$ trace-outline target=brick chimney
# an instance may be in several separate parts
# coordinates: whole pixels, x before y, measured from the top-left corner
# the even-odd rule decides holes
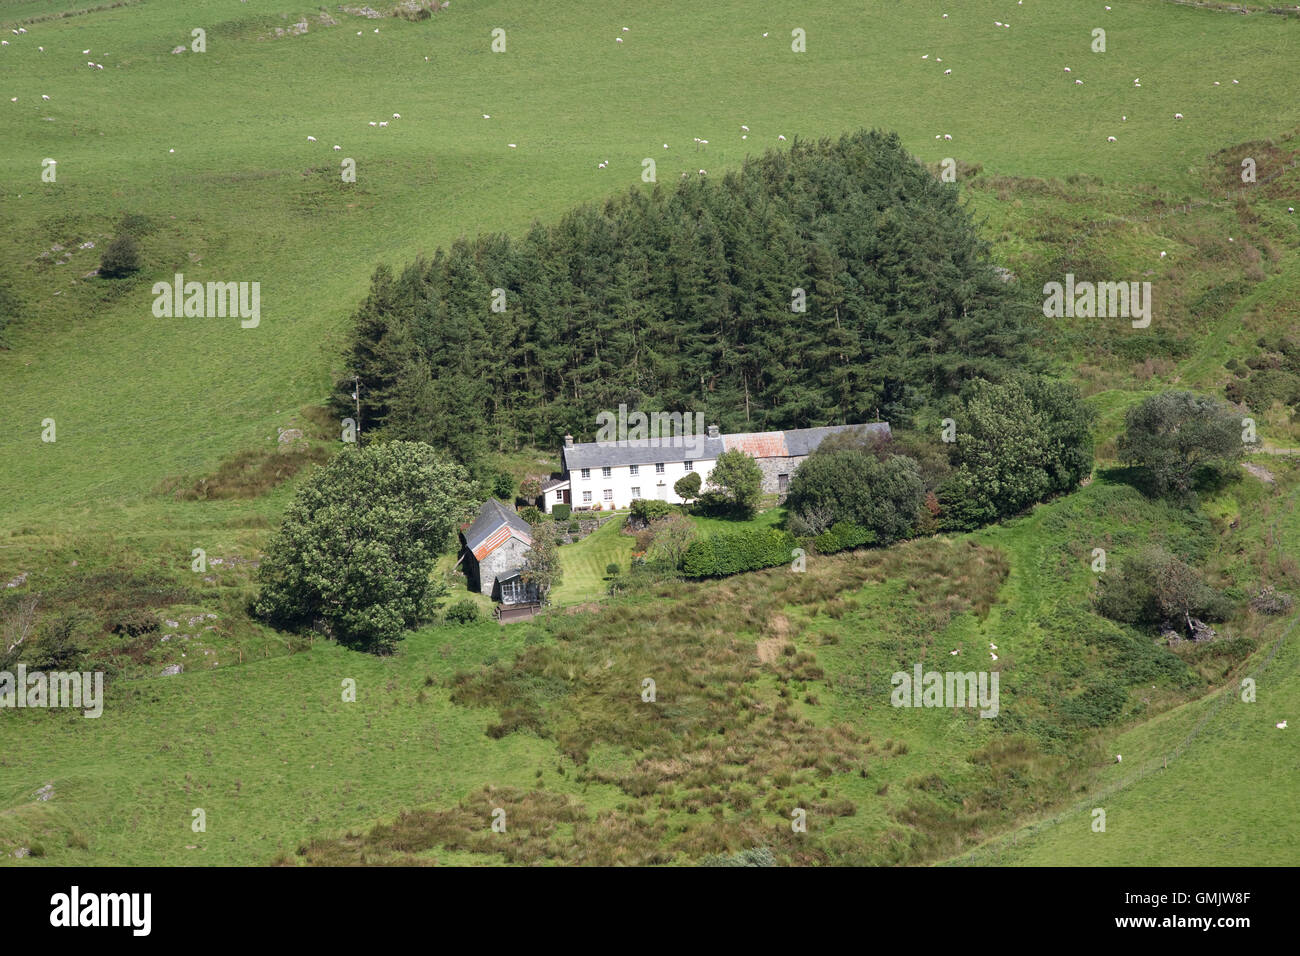
[[[709,425],[707,431],[707,437],[711,439],[715,439],[719,438],[719,427],[716,425]]]
[[[564,436],[565,446],[566,448],[570,448],[574,447],[574,439],[571,434],[567,434]]]

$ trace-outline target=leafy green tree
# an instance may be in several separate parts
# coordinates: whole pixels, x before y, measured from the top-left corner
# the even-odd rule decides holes
[[[674,485],[674,492],[687,503],[698,497],[702,486],[702,481],[699,473],[694,471],[679,479]]]
[[[1151,396],[1126,413],[1126,429],[1116,445],[1119,456],[1125,463],[1139,466],[1146,471],[1157,494],[1187,499],[1203,470],[1229,468],[1243,453],[1241,415],[1215,398],[1184,391],[1172,391]]]
[[[429,581],[436,557],[451,547],[454,528],[470,508],[471,488],[462,469],[422,443],[394,442],[346,448],[305,481],[287,508],[281,527],[271,538],[259,571],[260,592],[253,606],[258,614],[278,626],[294,629],[318,628],[348,646],[386,653],[430,611],[430,603],[441,591]]]
[[[720,454],[707,479],[711,488],[701,496],[737,517],[746,518],[753,516],[761,500],[762,473],[755,459],[738,448]]]
[[[535,586],[539,600],[546,601],[551,590],[562,581],[562,571],[558,554],[558,532],[554,522],[544,522],[532,526],[532,546],[523,554],[524,568],[521,576],[524,582]]]
[[[1091,415],[1074,388],[1057,383],[1022,377],[997,384],[979,378],[968,384],[965,403],[958,421],[954,471],[944,483],[940,494],[946,527],[962,530],[977,527],[1021,512],[1051,495],[1072,490],[1092,469]]]
[[[672,513],[650,521],[649,530],[651,535],[647,556],[650,560],[661,562],[674,569],[679,567],[686,552],[698,536],[698,529],[694,522],[680,513]]]
[[[926,488],[915,461],[904,456],[894,455],[883,461],[864,447],[841,447],[824,452],[820,448],[797,468],[791,480],[786,506],[802,523],[791,522],[795,529],[814,534],[841,522],[847,522],[870,531],[878,542],[888,543],[910,536],[915,529]]]

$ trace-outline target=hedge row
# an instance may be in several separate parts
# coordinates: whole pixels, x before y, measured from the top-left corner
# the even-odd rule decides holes
[[[555,521],[566,521],[570,518],[572,511],[572,505],[565,503],[557,503],[552,506],[552,514]]]
[[[874,531],[850,521],[840,521],[814,539],[815,548],[819,554],[830,554],[863,546],[875,542],[877,537]]]
[[[714,534],[697,540],[688,548],[682,563],[682,573],[689,578],[724,576],[776,566],[792,561],[797,542],[789,532],[771,528],[751,528]]]
[[[647,525],[652,521],[679,510],[667,502],[656,499],[636,499],[631,503],[630,514],[634,525]]]

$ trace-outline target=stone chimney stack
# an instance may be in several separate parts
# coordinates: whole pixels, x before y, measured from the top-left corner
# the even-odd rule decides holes
[[[570,448],[574,447],[574,439],[571,434],[567,434],[564,436],[565,446],[566,448]]]
[[[707,431],[707,437],[711,439],[715,439],[719,438],[719,427],[716,425],[709,425]]]

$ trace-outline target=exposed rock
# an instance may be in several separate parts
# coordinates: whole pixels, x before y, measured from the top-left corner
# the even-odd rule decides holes
[[[303,433],[301,429],[291,428],[288,429],[282,428],[278,430],[278,442],[281,444],[287,444],[304,438]]]
[[[182,665],[178,664],[174,664],[166,667],[161,671],[161,676],[174,676],[182,673],[183,669]]]
[[[186,51],[186,47],[183,45],[179,45],[174,48],[171,51],[172,54],[181,54]]]
[[[6,588],[16,588],[22,586],[28,579],[28,572],[22,572],[6,583]]]
[[[52,783],[47,783],[39,789],[34,795],[35,800],[43,802],[50,800],[54,795],[54,789]]]

